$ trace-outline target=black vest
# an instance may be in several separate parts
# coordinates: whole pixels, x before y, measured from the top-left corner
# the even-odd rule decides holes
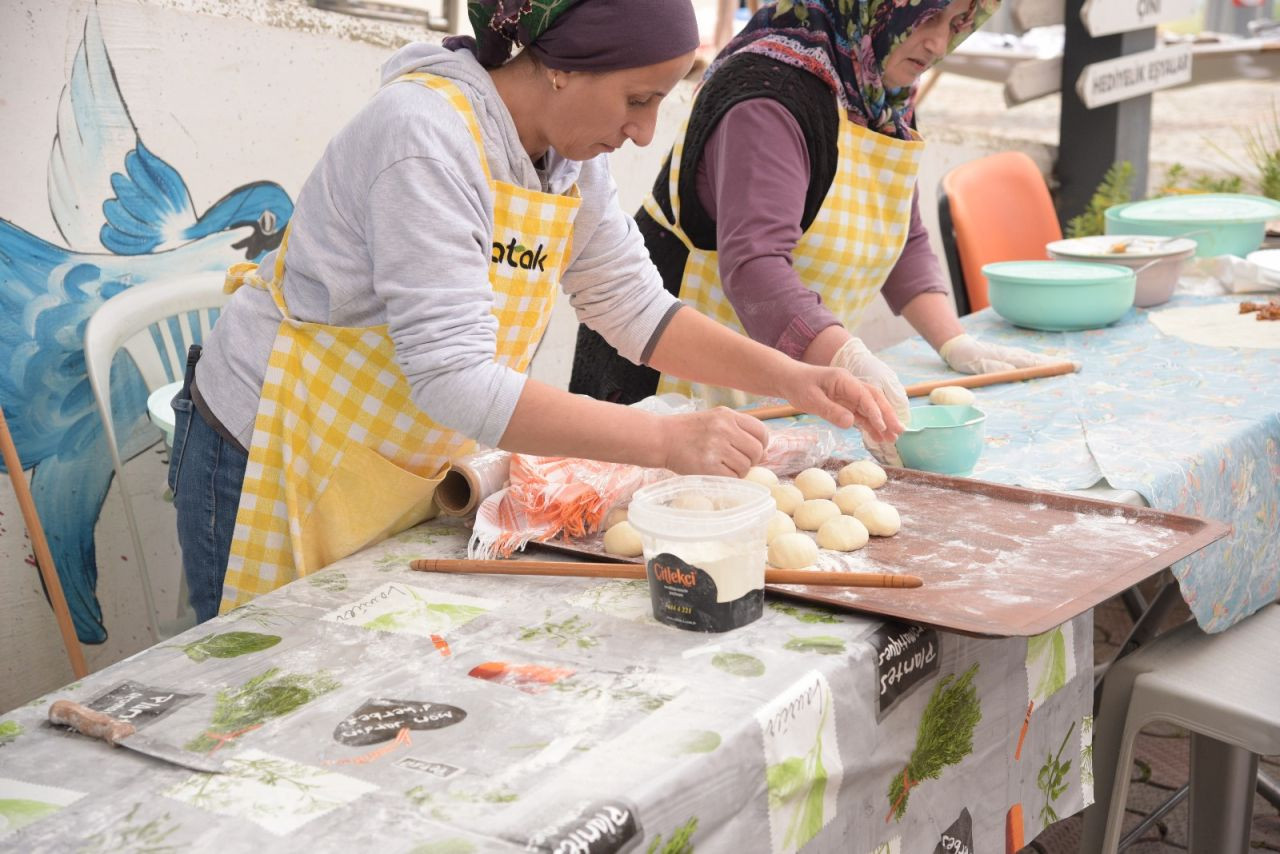
[[[838,165],[839,114],[835,95],[823,80],[803,70],[757,54],[739,53],[730,58],[700,90],[694,101],[684,141],[678,185],[681,227],[696,249],[716,250],[716,225],[697,198],[695,181],[705,144],[725,113],[739,102],[755,98],[771,98],[784,105],[801,127],[809,157],[811,175],[800,229],[807,230],[824,202]],[[627,405],[656,392],[659,372],[645,366],[637,366],[619,355],[601,336],[584,326],[579,327],[569,391]],[[687,247],[676,235],[657,222],[642,208],[636,215],[637,224],[667,290],[678,297],[688,255]],[[653,197],[669,221],[673,216],[669,191],[670,154],[662,166],[653,188]]]

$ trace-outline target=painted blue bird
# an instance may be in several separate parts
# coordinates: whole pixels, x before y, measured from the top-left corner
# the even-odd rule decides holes
[[[95,592],[97,576],[94,530],[114,472],[86,371],[82,340],[87,320],[106,299],[131,286],[203,271],[224,270],[237,261],[256,260],[278,245],[294,208],[287,192],[272,182],[256,182],[236,188],[198,216],[180,173],[144,146],[120,96],[98,24],[96,8],[91,6],[68,86],[63,92],[49,171],[50,209],[67,246],[57,246],[0,218],[0,399],[25,470],[33,467],[31,490],[46,532],[79,639],[88,644],[105,642],[106,631]],[[134,456],[155,442],[156,432],[146,424],[146,389],[133,362],[122,353],[111,366],[112,407],[123,460]]]

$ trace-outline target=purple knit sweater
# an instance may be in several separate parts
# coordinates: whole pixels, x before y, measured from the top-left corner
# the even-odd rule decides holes
[[[785,107],[772,99],[758,98],[741,102],[727,111],[706,143],[696,177],[696,190],[702,206],[716,223],[720,271],[724,290],[749,336],[799,359],[817,334],[829,326],[841,323],[822,303],[820,297],[804,285],[791,266],[791,253],[803,234],[800,227],[809,179],[809,159],[801,128]],[[880,289],[890,307],[896,315],[915,297],[926,292],[949,293],[947,281],[929,244],[914,195],[910,228],[902,253]]]

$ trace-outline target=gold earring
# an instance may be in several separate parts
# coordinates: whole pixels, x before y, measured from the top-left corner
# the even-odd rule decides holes
[[[553,90],[558,91],[562,88],[559,80],[558,75],[553,74],[550,79]]]

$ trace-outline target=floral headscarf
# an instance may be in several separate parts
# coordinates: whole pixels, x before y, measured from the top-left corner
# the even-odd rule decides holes
[[[489,68],[501,66],[511,55],[514,46],[526,46],[534,41],[554,23],[557,18],[580,0],[468,0],[468,15],[475,37],[455,36],[447,38],[443,44],[451,49],[465,46],[472,48],[481,64]]]
[[[741,32],[726,46],[706,73],[709,77],[730,56],[739,52],[759,53],[814,74],[827,82],[854,121],[880,133],[904,139],[910,138],[911,87],[886,90],[881,80],[885,58],[919,25],[935,17],[950,5],[951,0],[781,0],[758,11]],[[957,28],[948,45],[948,53],[961,43],[997,9],[1000,0],[972,0],[965,15],[957,20]]]

